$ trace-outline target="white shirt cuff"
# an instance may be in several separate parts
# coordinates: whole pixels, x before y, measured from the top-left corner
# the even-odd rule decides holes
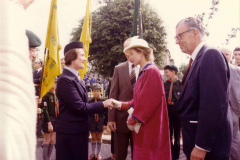
[[[202,148],[196,145],[194,146],[199,149],[204,151],[209,152],[209,151]]]

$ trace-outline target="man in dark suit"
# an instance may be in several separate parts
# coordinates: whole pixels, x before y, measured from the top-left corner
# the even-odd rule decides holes
[[[138,76],[139,70],[139,66],[134,66],[131,62],[127,61],[115,67],[113,77],[111,83],[110,98],[112,98],[121,101],[128,101],[132,100],[133,96],[133,88]],[[108,116],[108,126],[110,127],[111,131],[115,132],[114,139],[114,148],[116,156],[116,160],[125,160],[127,156],[127,152],[129,143],[129,140],[132,147],[132,132],[128,129],[127,124],[126,122],[129,114],[128,114],[127,110],[122,110],[120,111],[115,108],[111,108],[113,109],[109,109]],[[124,42],[124,48],[128,46],[129,46],[130,42],[131,42],[131,38],[130,38]],[[133,81],[131,81],[132,73],[134,73]]]
[[[223,54],[219,51],[204,44],[203,40],[204,32],[201,21],[193,17],[189,17],[180,21],[176,27],[176,44],[178,44],[183,53],[190,55],[190,61],[187,73],[185,75],[182,81],[182,89],[178,103],[178,108],[180,116],[182,120],[183,144],[183,149],[188,159],[195,160],[195,159],[202,160],[222,160],[229,159],[232,138],[228,103],[229,97],[229,91],[228,87],[230,75],[228,64]]]
[[[64,52],[65,56],[65,63],[66,65],[63,71],[62,75],[60,75],[57,83],[57,87],[56,94],[58,98],[60,111],[57,121],[56,130],[57,133],[56,138],[56,160],[88,160],[88,147],[89,125],[89,121],[88,114],[95,113],[103,112],[105,107],[112,107],[112,103],[110,99],[103,102],[89,103],[88,100],[88,95],[84,83],[78,75],[78,69],[84,69],[84,63],[86,60],[83,48],[83,43],[78,41],[72,42],[65,46]]]
[[[35,96],[39,96],[40,88],[41,79],[42,73],[42,67],[43,63],[42,60],[38,59],[37,58],[34,62],[34,68],[35,70],[33,72],[33,78],[35,89]]]
[[[165,93],[166,97],[168,112],[169,121],[170,135],[171,148],[172,160],[175,160],[179,159],[180,151],[180,139],[181,123],[177,110],[177,102],[179,98],[181,90],[181,83],[177,76],[178,69],[176,66],[172,65],[166,65],[164,68],[164,74],[167,78],[168,80],[164,82]],[[174,144],[173,141],[173,135],[174,137]]]

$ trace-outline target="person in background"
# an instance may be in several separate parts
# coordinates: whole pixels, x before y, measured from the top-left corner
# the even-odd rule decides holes
[[[43,112],[42,108],[40,106],[41,102],[41,98],[39,98],[39,86],[41,78],[41,73],[42,73],[41,69],[40,69],[40,73],[37,73],[36,75],[36,71],[33,71],[33,76],[34,82],[33,80],[35,87],[35,96],[37,104],[37,113],[38,115],[36,127],[36,131],[37,141],[39,137],[42,136],[42,131],[41,133],[42,127],[42,122],[41,115]],[[36,58],[36,54],[37,48],[38,47],[41,45],[41,41],[39,37],[31,31],[30,30],[26,30],[26,34],[28,39],[29,53],[29,57],[32,62]],[[35,70],[37,68],[41,68],[37,62],[39,62],[39,60],[37,60],[35,65],[35,62],[33,62],[33,66]],[[35,84],[36,83],[38,84]]]
[[[83,78],[83,80],[86,86],[88,79],[86,73]]]
[[[43,150],[42,156],[43,160],[50,160],[54,144],[55,144],[56,138],[56,125],[57,117],[59,113],[59,107],[58,100],[55,93],[57,85],[57,78],[56,76],[54,86],[50,90],[42,99],[42,105],[41,103],[43,110],[43,127],[44,137],[44,141],[42,146]]]
[[[90,80],[87,80],[86,84],[85,85],[86,89],[88,93],[92,91],[91,90]]]
[[[106,92],[106,97],[108,97],[109,98],[111,86],[111,82],[112,78],[108,78],[108,84],[106,90],[105,94]]]
[[[63,57],[60,61],[61,61],[61,65],[62,69],[65,68],[65,61]]]
[[[36,140],[36,127],[37,111],[36,102],[34,94],[34,85],[33,85],[31,61],[29,59],[29,51],[28,40],[26,35],[27,13],[25,10],[34,0],[0,0],[0,52],[1,56],[0,63],[0,96],[1,94],[0,103],[0,150],[0,160],[35,160]]]
[[[38,59],[35,59],[34,64],[34,68],[35,70],[33,72],[33,80],[35,88],[35,95],[37,100],[38,98],[38,101],[41,101],[41,99],[39,97],[40,88],[42,73],[42,64],[43,66],[42,60]],[[38,138],[42,136],[42,111],[39,115],[38,113],[37,126],[36,131],[37,141],[38,139]],[[42,109],[40,105],[40,102],[38,104],[38,110],[41,109]]]
[[[97,83],[102,84],[103,82],[100,75],[98,75],[97,82]]]
[[[177,110],[177,102],[179,98],[181,90],[181,83],[177,76],[178,69],[176,66],[172,65],[166,65],[164,68],[164,75],[166,76],[168,80],[164,82],[164,84],[166,99],[167,104],[169,121],[170,137],[171,146],[172,160],[176,160],[179,159],[180,151],[180,139],[181,123]],[[174,144],[173,142],[174,139]]]
[[[240,47],[236,47],[233,52],[233,57],[235,60],[235,64],[233,65],[240,66]]]
[[[34,62],[34,68],[35,70],[33,72],[33,81],[35,88],[35,96],[39,96],[40,88],[41,79],[42,75],[42,69],[43,63],[41,59],[36,59]]]
[[[240,160],[240,132],[239,128],[240,110],[240,67],[238,67],[229,63],[230,75],[230,79],[229,86],[230,84],[229,101],[229,105],[231,110],[232,116],[232,124],[233,132],[232,130],[233,136],[231,147],[231,152],[230,156],[231,160]],[[230,62],[232,54],[231,55],[231,50],[227,48],[220,48],[220,50],[225,56],[228,62]]]
[[[92,87],[97,81],[95,78],[95,75],[92,75],[94,76],[90,79],[90,83]]]
[[[36,55],[37,47],[39,47],[41,45],[41,41],[39,37],[31,31],[30,30],[26,30],[26,34],[28,38],[29,42],[28,40],[29,48],[29,57],[32,61],[35,57],[36,59]]]
[[[100,155],[102,143],[102,137],[103,129],[106,128],[107,123],[106,118],[108,117],[104,116],[107,114],[107,109],[104,109],[106,110],[102,113],[89,114],[90,120],[90,130],[92,139],[91,141],[92,153],[89,158],[89,160],[93,160],[95,158],[98,160],[102,160],[102,156]],[[92,90],[94,97],[88,102],[94,102],[103,101],[105,100],[101,98],[101,90],[102,88],[100,84],[97,83],[92,86]]]

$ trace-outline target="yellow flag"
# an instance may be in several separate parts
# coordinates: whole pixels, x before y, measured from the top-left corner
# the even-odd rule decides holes
[[[51,3],[49,19],[48,24],[48,28],[47,33],[45,47],[47,56],[44,55],[44,66],[42,80],[41,85],[41,89],[40,98],[44,96],[54,85],[55,79],[55,77],[60,75],[62,72],[62,70],[60,60],[59,51],[61,48],[59,41],[58,26],[57,11],[57,0],[52,0]]]
[[[84,21],[81,34],[80,39],[81,42],[83,42],[84,50],[86,59],[88,60],[89,49],[89,45],[91,42],[91,25],[92,21],[91,8],[91,0],[89,0],[87,1],[86,14],[84,20]],[[84,64],[84,69],[80,69],[79,72],[80,77],[83,78],[85,73],[87,72],[87,61],[85,61]]]

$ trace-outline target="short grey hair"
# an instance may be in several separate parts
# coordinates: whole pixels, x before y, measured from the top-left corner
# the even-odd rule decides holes
[[[193,17],[190,17],[186,18],[182,20],[177,24],[176,29],[180,24],[184,24],[188,26],[190,30],[191,29],[197,29],[200,33],[201,37],[204,37],[204,28],[202,22],[197,18]]]

